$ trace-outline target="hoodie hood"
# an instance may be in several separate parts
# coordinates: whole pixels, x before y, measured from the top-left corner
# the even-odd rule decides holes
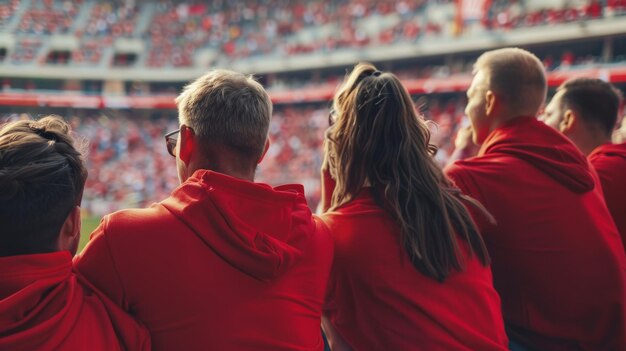
[[[575,193],[583,193],[593,190],[595,185],[593,172],[587,160],[571,141],[552,128],[533,117],[518,117],[493,131],[484,142],[478,155],[494,154],[498,153],[511,155],[526,161]]]
[[[129,316],[86,282],[72,273],[72,255],[67,250],[51,253],[0,257],[0,350],[51,350],[83,350],[87,348],[92,351],[141,350],[150,350],[151,346],[148,331],[139,325]]]
[[[626,143],[618,144],[614,144],[606,143],[608,144],[603,144],[594,149],[591,154],[589,154],[588,158],[591,162],[596,158],[604,156],[613,157],[618,157],[626,160]]]
[[[7,350],[43,349],[48,350],[56,349],[67,336],[71,333],[80,314],[83,302],[83,296],[77,285],[76,277],[71,276],[72,258],[69,252],[63,251],[47,254],[25,255],[5,257],[0,257],[0,349]]]
[[[280,276],[296,263],[302,255],[315,231],[315,224],[305,199],[303,186],[299,185],[289,185],[273,188],[265,184],[250,182],[207,170],[198,170],[173,192],[171,197],[160,203],[186,225],[209,247],[218,255],[235,268],[259,280],[268,281]]]

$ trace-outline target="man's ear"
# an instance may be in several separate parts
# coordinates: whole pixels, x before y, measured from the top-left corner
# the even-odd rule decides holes
[[[270,146],[270,142],[269,138],[268,138],[265,143],[264,150],[262,154],[257,163],[258,164],[260,164],[264,158]]]
[[[486,116],[491,116],[496,108],[496,104],[500,101],[498,101],[496,95],[490,90],[488,90],[485,94],[485,110]]]
[[[66,250],[71,251],[72,255],[76,254],[76,253],[80,239],[81,223],[81,210],[79,206],[75,206],[70,212],[68,216],[65,220],[61,228],[58,239],[58,250]]]
[[[573,110],[569,109],[567,109],[564,114],[562,119],[559,125],[559,128],[562,133],[566,134],[570,132],[577,120],[577,117]]]
[[[181,161],[186,165],[190,164],[191,157],[197,142],[196,137],[194,130],[189,127],[185,125],[181,125],[180,127],[178,151],[178,155]]]

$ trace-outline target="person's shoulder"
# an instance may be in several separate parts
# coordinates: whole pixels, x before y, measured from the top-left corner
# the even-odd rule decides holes
[[[322,218],[326,215],[313,215],[313,220],[315,224],[315,236],[317,240],[321,242],[332,243],[332,238],[330,228],[328,224],[326,219]]]
[[[610,166],[612,165],[617,166],[626,164],[626,143],[622,144],[606,144],[599,147],[594,150],[588,157],[589,162],[595,167],[599,166]]]
[[[495,175],[509,173],[511,165],[521,163],[520,161],[506,154],[493,153],[474,157],[464,160],[460,160],[448,165],[444,169],[444,173],[449,177],[453,179],[472,177],[479,177],[482,175]]]
[[[444,174],[459,188],[464,191],[467,191],[467,186],[471,183],[473,183],[469,180],[473,177],[473,172],[481,172],[481,163],[485,162],[479,159],[479,157],[475,157],[468,159],[455,161],[454,163],[447,165],[444,169]]]
[[[97,329],[89,330],[90,334],[95,335],[99,335],[102,340],[96,343],[103,350],[112,350],[117,349],[118,345],[123,349],[144,351],[143,350],[151,350],[151,342],[148,330],[129,315],[113,302],[103,293],[81,276],[77,275],[79,293],[83,295],[83,305],[81,311],[81,324],[87,328],[91,328],[95,325]]]
[[[480,201],[482,199],[483,189],[485,185],[501,178],[506,178],[510,176],[509,162],[516,162],[507,156],[488,154],[487,155],[477,156],[469,159],[457,161],[449,165],[444,169],[444,173],[447,177],[458,188],[465,194],[471,196]]]
[[[134,233],[143,232],[157,228],[163,228],[167,223],[172,221],[173,215],[163,206],[159,202],[147,208],[139,209],[124,209],[110,214],[103,217],[100,225],[107,235],[116,235],[119,233]]]
[[[328,228],[333,239],[347,233],[368,229],[377,228],[380,226],[386,226],[390,223],[394,222],[390,214],[382,208],[371,201],[367,199],[360,201],[356,199],[345,204],[334,210],[324,213],[321,218]]]
[[[320,215],[319,218],[331,231],[334,231],[335,227],[342,225],[346,221],[350,221],[351,217],[359,213],[352,210],[356,207],[353,201],[344,204],[338,208]]]

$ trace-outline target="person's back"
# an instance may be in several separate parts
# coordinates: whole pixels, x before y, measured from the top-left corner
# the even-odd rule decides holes
[[[564,349],[611,350],[624,342],[625,293],[624,272],[626,265],[619,237],[604,203],[597,178],[573,145],[557,133],[533,118],[529,117],[498,130],[501,140],[487,139],[478,157],[460,162],[447,169],[447,173],[463,191],[479,200],[497,220],[497,225],[484,224],[482,232],[493,262],[494,285],[502,297],[503,312],[510,332],[537,345],[570,345]]]
[[[540,118],[548,125],[558,130],[568,137],[588,159],[597,172],[599,176],[607,206],[620,232],[624,245],[626,249],[626,180],[626,144],[612,144],[612,139],[618,119],[621,102],[621,92],[609,83],[599,79],[589,78],[574,78],[561,84]]]
[[[188,350],[317,350],[321,349],[320,313],[332,255],[330,237],[320,224],[313,221],[300,186],[286,186],[276,189],[264,185],[243,181],[210,171],[198,171],[166,200],[147,209],[122,211],[106,216],[77,263],[77,270],[87,275],[112,298],[145,324],[150,330],[155,350],[183,349]]]
[[[354,350],[506,350],[507,342],[498,295],[493,287],[488,255],[464,203],[479,205],[452,188],[433,158],[427,125],[416,112],[408,92],[394,75],[378,71],[370,64],[358,64],[335,97],[333,107],[333,124],[326,133],[324,177],[324,209],[331,208],[321,217],[328,226],[335,245],[335,255],[324,314],[324,328],[332,348],[342,350],[342,345]]]
[[[474,138],[482,145],[478,156],[449,166],[445,171],[463,192],[478,199],[493,215],[498,224],[482,223],[482,232],[491,257],[494,284],[502,299],[503,313],[509,337],[517,345],[544,350],[621,350],[626,348],[626,260],[617,230],[604,203],[597,176],[583,155],[562,135],[534,118],[545,94],[545,80],[540,62],[533,56],[520,50],[506,49],[485,54],[477,63],[477,73],[468,93],[469,101],[467,110],[473,122]],[[506,113],[481,115],[473,109],[485,90],[488,95],[503,94],[498,81],[503,81],[512,93],[521,87],[532,101],[520,99],[528,111],[511,112],[511,118],[505,118]],[[524,74],[526,78],[505,80],[500,67]],[[498,121],[489,129],[488,120]],[[535,77],[541,83],[529,83]],[[504,103],[491,101],[492,106]]]
[[[589,161],[597,172],[601,182],[605,200],[620,233],[625,250],[626,250],[626,154],[626,143],[620,144],[604,144],[597,147],[588,157]]]
[[[332,242],[325,228],[311,216],[301,186],[291,185],[274,188],[252,182],[255,168],[267,148],[267,135],[272,104],[260,85],[247,76],[227,71],[213,71],[189,85],[178,100],[181,114],[181,128],[178,140],[168,139],[169,152],[177,159],[181,184],[169,198],[147,209],[121,211],[105,217],[81,256],[75,261],[75,268],[130,313],[146,324],[151,333],[154,350],[323,350],[320,326],[321,311],[332,259]]]
[[[453,272],[443,283],[424,275],[415,269],[407,255],[399,244],[400,229],[388,212],[377,205],[369,189],[364,189],[354,200],[334,211],[326,213],[322,218],[333,235],[335,247],[335,267],[329,289],[328,311],[344,339],[356,350],[504,350],[505,340],[499,297],[493,287],[491,270],[480,263],[476,256],[470,256],[467,244],[459,239],[462,252],[467,257],[463,273]]]
[[[0,225],[2,232],[0,239],[0,350],[150,350],[149,333],[118,307],[91,287],[90,283],[77,278],[72,271],[72,258],[78,243],[80,227],[80,201],[86,173],[79,154],[74,148],[65,123],[57,118],[48,117],[38,121],[21,121],[8,124],[0,130]]]

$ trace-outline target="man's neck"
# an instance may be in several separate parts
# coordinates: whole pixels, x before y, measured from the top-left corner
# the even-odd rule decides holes
[[[208,170],[224,174],[236,178],[244,180],[254,182],[255,171],[251,170],[245,171],[236,166],[231,162],[221,162],[204,162],[200,163],[193,168],[192,174],[196,171],[194,170],[203,169]]]
[[[596,148],[603,144],[611,143],[611,138],[603,135],[599,134],[590,133],[585,136],[576,137],[572,137],[571,139],[585,156],[587,156],[593,152]]]

